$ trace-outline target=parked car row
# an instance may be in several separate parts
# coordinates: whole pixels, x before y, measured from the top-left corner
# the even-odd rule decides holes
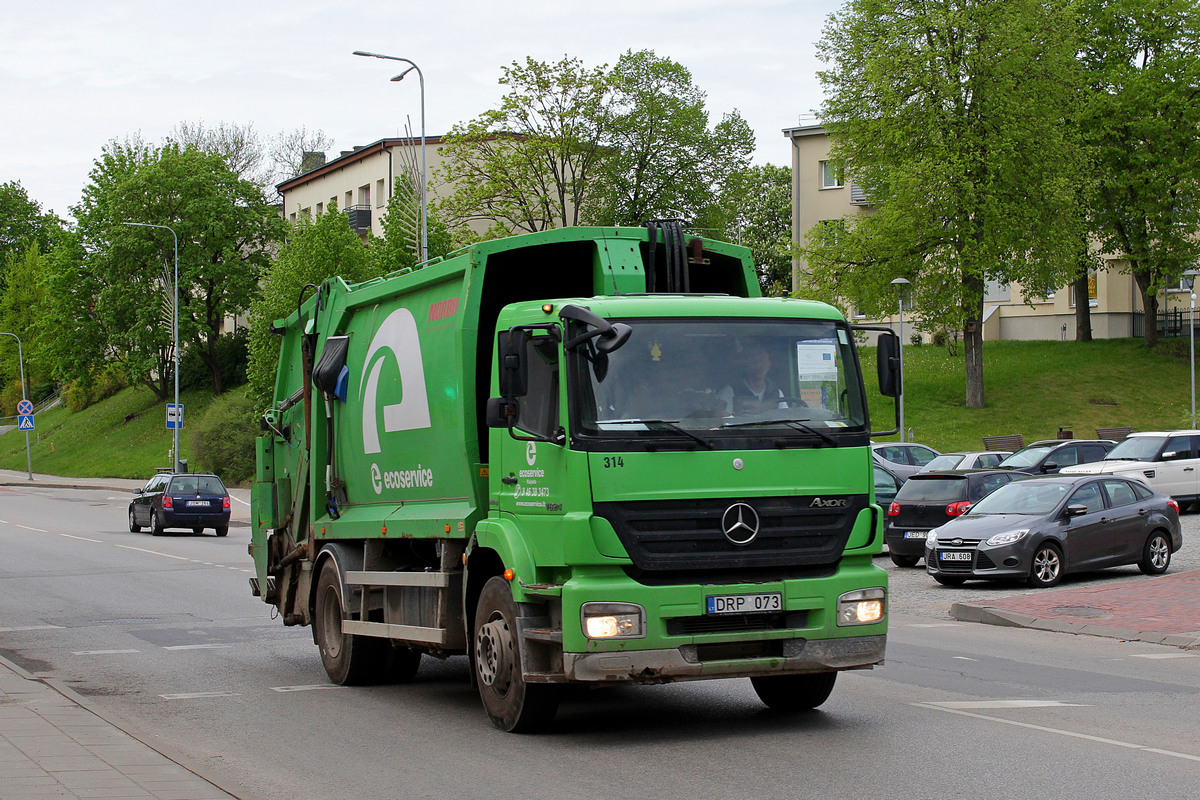
[[[1172,555],[1183,544],[1178,515],[1182,504],[1200,501],[1200,430],[1134,433],[1119,444],[1106,440],[1041,440],[1001,458],[987,451],[940,454],[924,446],[910,443],[874,445],[877,503],[886,510],[885,539],[891,560],[899,566],[914,567],[924,558],[926,572],[942,585],[958,585],[969,579],[1018,579],[1039,587],[1054,586],[1068,573],[1132,564],[1151,576],[1168,570]],[[920,458],[924,465],[898,464],[912,468],[906,475],[896,468],[896,458],[911,462]]]

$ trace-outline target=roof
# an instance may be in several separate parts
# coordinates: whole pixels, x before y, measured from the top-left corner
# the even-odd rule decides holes
[[[383,153],[388,148],[419,145],[422,140],[418,137],[398,137],[382,139],[365,146],[360,146],[346,152],[316,168],[276,184],[277,190],[282,193],[306,182],[323,176],[329,173],[371,156]],[[426,145],[439,146],[445,142],[444,136],[425,136]]]

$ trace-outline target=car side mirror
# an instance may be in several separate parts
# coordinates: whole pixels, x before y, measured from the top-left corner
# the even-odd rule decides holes
[[[1044,473],[1046,473],[1060,469],[1058,463],[1052,462],[1047,462],[1042,465],[1041,470]]]
[[[1178,457],[1178,453],[1175,451],[1168,451],[1161,454],[1161,460],[1169,460],[1174,459]]]
[[[1089,512],[1086,506],[1082,504],[1072,504],[1066,507],[1066,514],[1069,518],[1083,515]]]
[[[142,488],[133,488],[132,493],[136,495],[140,495],[144,493]]]

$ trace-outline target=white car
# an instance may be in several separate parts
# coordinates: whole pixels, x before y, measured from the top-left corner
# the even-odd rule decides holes
[[[1170,496],[1182,506],[1187,503],[1200,501],[1200,429],[1160,432],[1142,432],[1132,433],[1115,447],[1100,461],[1066,467],[1061,470],[1061,474],[1113,474],[1137,479],[1159,492]]]
[[[995,468],[1003,459],[1012,454],[1011,451],[971,451],[969,452],[956,452],[940,454],[921,468],[918,473],[955,469]]]

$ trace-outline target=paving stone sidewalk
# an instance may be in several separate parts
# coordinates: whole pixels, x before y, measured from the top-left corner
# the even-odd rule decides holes
[[[1200,569],[1127,582],[1027,592],[1019,596],[969,603],[953,603],[949,615],[960,620],[1141,641],[1200,650]]]
[[[253,800],[247,793],[231,794],[191,769],[186,767],[85,707],[83,699],[68,689],[40,679],[0,657],[0,796],[6,800],[42,800],[46,798],[96,798],[182,800]]]

